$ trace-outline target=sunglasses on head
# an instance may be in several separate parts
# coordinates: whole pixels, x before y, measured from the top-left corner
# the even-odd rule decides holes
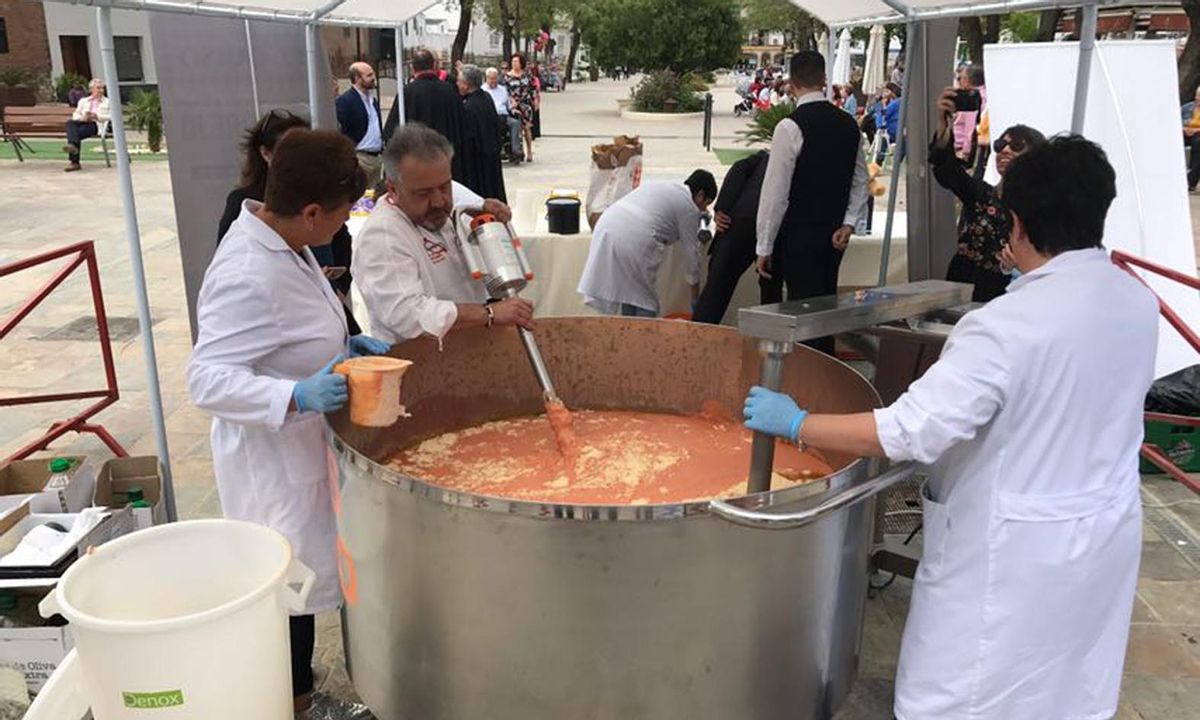
[[[1023,139],[1017,138],[1010,138],[1002,137],[993,143],[993,151],[998,154],[1006,148],[1010,148],[1015,153],[1022,153],[1026,148],[1026,143]]]
[[[274,121],[289,121],[297,117],[292,113],[283,109],[276,108],[271,110],[267,115],[262,125],[261,132],[265,134]]]

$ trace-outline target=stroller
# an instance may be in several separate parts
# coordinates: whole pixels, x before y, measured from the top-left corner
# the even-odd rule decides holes
[[[735,117],[739,117],[745,114],[752,113],[755,105],[755,99],[748,89],[744,92],[739,89],[738,94],[742,101],[734,105],[734,113]]]

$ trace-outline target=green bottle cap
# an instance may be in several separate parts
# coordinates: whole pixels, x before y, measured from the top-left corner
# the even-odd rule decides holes
[[[55,473],[65,472],[71,469],[72,462],[69,458],[55,458],[50,462],[49,467],[50,471]]]
[[[127,502],[134,504],[141,502],[145,502],[143,489],[139,487],[130,487],[127,491]]]

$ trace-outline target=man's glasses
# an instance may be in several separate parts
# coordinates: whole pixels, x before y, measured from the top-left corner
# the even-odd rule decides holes
[[[1024,140],[1017,138],[1012,138],[1002,137],[993,143],[993,149],[996,154],[1002,152],[1006,147],[1011,149],[1014,153],[1022,153],[1026,148],[1026,144]]]

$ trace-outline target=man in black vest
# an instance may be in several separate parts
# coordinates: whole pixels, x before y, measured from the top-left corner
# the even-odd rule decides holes
[[[826,82],[824,58],[815,51],[796,52],[791,61],[791,91],[797,106],[793,114],[779,123],[775,130],[759,202],[756,232],[759,275],[780,279],[786,286],[789,301],[836,293],[840,261],[855,225],[866,210],[868,175],[861,147],[861,132],[851,116],[828,102],[823,91]],[[806,344],[833,355],[833,337],[823,337]]]

